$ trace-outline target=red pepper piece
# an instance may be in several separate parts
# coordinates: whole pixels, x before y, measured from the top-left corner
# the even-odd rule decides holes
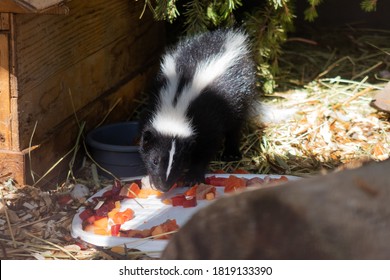
[[[109,190],[105,192],[102,194],[103,199],[104,198],[111,198],[113,195],[113,191],[111,190]]]
[[[216,186],[225,186],[225,181],[226,183],[227,178],[212,176],[207,178],[206,177],[205,182],[206,184]]]
[[[116,224],[112,226],[111,227],[111,236],[119,236],[120,230],[121,225],[120,224]]]
[[[192,197],[189,199],[184,199],[183,204],[182,204],[184,208],[194,207],[197,206],[197,201],[195,196],[193,197]]]
[[[115,208],[115,201],[111,200],[109,200],[105,202],[104,203],[99,209],[95,210],[96,216],[107,216],[108,212]]]
[[[186,200],[185,195],[181,194],[182,195],[178,195],[171,198],[173,208],[174,207],[179,206],[183,206],[184,201]]]
[[[94,213],[92,209],[88,208],[87,208],[81,212],[79,216],[82,221],[83,221],[94,215]]]

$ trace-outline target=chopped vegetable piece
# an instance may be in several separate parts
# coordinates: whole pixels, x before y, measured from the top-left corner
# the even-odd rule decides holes
[[[163,223],[157,226],[151,228],[151,236],[152,236],[156,239],[167,239],[171,236],[168,234],[163,234],[166,233],[171,233],[178,230],[179,228],[175,219],[168,219]]]
[[[205,180],[205,183],[209,185],[218,186],[225,186],[225,182],[227,179],[227,178],[212,176],[211,177],[207,177]]]
[[[140,238],[146,238],[151,236],[151,230],[149,229],[142,230],[138,230],[131,229],[129,230],[119,232],[121,237]]]
[[[183,205],[184,208],[194,207],[197,206],[197,202],[196,197],[192,197],[189,199],[185,198],[182,205]]]
[[[147,198],[151,195],[153,195],[160,196],[162,193],[160,191],[149,188],[144,188],[146,189],[141,189],[139,193],[138,194],[138,198]]]
[[[208,200],[214,200],[215,198],[215,194],[211,192],[209,193],[207,193],[205,199]]]
[[[109,212],[107,216],[109,217],[107,218],[113,219],[115,215],[119,212],[119,209],[117,208],[115,208]]]
[[[196,196],[198,187],[198,185],[197,184],[193,186],[184,193],[185,196]]]
[[[247,187],[239,186],[228,186],[230,187],[225,187],[224,192],[225,193],[235,192],[241,190],[243,190]]]
[[[96,219],[93,224],[96,228],[107,229],[108,225],[108,218],[106,217],[102,217],[104,218]]]
[[[155,227],[154,227],[152,231],[151,232],[151,236],[152,236],[156,237],[154,238],[157,239],[161,238],[163,233],[164,233],[163,228],[159,225]]]
[[[89,217],[85,220],[87,224],[93,224],[95,222],[96,218],[94,215]]]
[[[225,187],[246,187],[246,183],[245,179],[237,177],[233,175],[230,175],[225,182]]]
[[[115,208],[115,202],[112,200],[107,200],[97,209],[95,209],[95,214],[98,216],[107,216],[108,212]]]
[[[105,192],[102,194],[103,199],[104,198],[109,198],[113,196],[113,191],[111,190],[109,190]]]
[[[264,180],[258,177],[254,177],[254,178],[249,179],[246,184],[247,184],[248,188],[250,186],[256,185],[260,185],[264,184]]]
[[[181,194],[182,195],[178,195],[171,198],[172,204],[173,207],[178,206],[183,206],[183,202],[186,200],[185,195]]]
[[[168,205],[172,205],[172,200],[170,199],[165,199],[161,201],[163,202],[161,203]]]
[[[232,175],[228,177],[225,183],[225,188],[224,193],[231,192],[237,191],[237,190],[246,188],[246,180],[242,178],[239,178],[233,175]]]
[[[101,228],[94,228],[94,234],[101,235],[108,235],[110,234],[108,230],[107,232],[107,229]]]
[[[127,185],[123,186],[119,194],[121,196],[129,198],[134,198],[138,197],[139,191],[140,193],[140,188],[137,183],[134,183],[134,182],[129,185]]]
[[[279,182],[288,182],[289,181],[287,177],[286,176],[282,176],[278,179],[275,179]]]
[[[81,212],[79,216],[82,221],[84,221],[88,218],[94,215],[94,213],[92,209],[88,208],[85,209]]]
[[[125,210],[126,211],[116,213],[113,217],[112,219],[115,225],[116,224],[122,224],[129,220],[133,219],[134,215],[134,211],[131,209],[129,208]]]
[[[116,224],[112,226],[111,227],[111,236],[119,236],[119,232],[120,230],[121,224]]]
[[[201,183],[201,184],[198,185],[196,192],[196,196],[197,200],[199,200],[206,199],[206,195],[209,193],[213,193],[215,197],[216,191],[216,187],[214,186]]]

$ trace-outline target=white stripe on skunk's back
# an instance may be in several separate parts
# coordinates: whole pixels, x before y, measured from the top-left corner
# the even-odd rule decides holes
[[[197,68],[193,77],[189,84],[184,87],[179,95],[175,105],[174,100],[178,87],[181,74],[176,72],[176,50],[164,56],[161,67],[161,71],[168,81],[159,93],[159,103],[157,110],[152,119],[152,124],[155,129],[161,133],[168,136],[187,137],[191,136],[194,132],[191,124],[191,120],[187,119],[186,114],[188,108],[191,102],[201,94],[204,89],[220,77],[241,58],[248,53],[247,38],[245,34],[235,31],[228,31],[224,39],[224,43],[219,53],[204,60],[197,63]]]

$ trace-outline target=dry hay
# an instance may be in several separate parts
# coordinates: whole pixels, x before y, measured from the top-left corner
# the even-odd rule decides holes
[[[241,148],[245,157],[240,161],[227,164],[220,162],[213,162],[212,169],[223,169],[228,172],[238,168],[243,168],[255,173],[273,173],[306,176],[326,170],[332,170],[343,164],[352,164],[357,161],[376,160],[386,160],[390,155],[390,126],[388,113],[380,112],[370,106],[373,96],[377,90],[382,90],[390,78],[390,50],[388,43],[390,31],[384,30],[348,30],[337,30],[336,36],[331,31],[324,36],[309,41],[296,38],[287,43],[285,53],[281,60],[281,72],[278,82],[282,91],[276,92],[268,103],[277,108],[288,111],[297,111],[294,115],[281,121],[270,123],[266,123],[264,127],[257,125],[250,127]],[[254,117],[253,122],[258,123],[258,118]],[[330,42],[338,47],[329,47]],[[335,38],[342,43],[334,43]]]
[[[350,30],[338,30],[337,39],[342,42],[334,47],[327,46],[335,40],[329,38],[334,32],[322,37],[306,39],[294,38],[287,42],[284,56],[280,60],[281,71],[278,81],[280,91],[266,101],[269,105],[287,109],[294,109],[296,113],[282,121],[259,126],[257,117],[253,117],[253,122],[246,130],[245,137],[241,147],[244,156],[241,161],[228,163],[213,161],[210,169],[223,169],[228,172],[241,167],[253,173],[271,173],[301,175],[305,176],[318,173],[322,170],[332,170],[341,165],[363,160],[384,160],[389,157],[390,129],[389,114],[377,111],[369,105],[374,91],[382,88],[389,79],[390,49],[387,44],[390,32],[386,31],[360,30]],[[75,181],[87,185],[93,193],[104,186],[96,178],[96,172],[88,164],[84,170],[87,174],[79,175],[49,192],[43,191],[31,186],[19,186],[5,175],[0,176],[0,198],[0,259],[91,259],[148,258],[143,253],[128,249],[125,254],[106,248],[98,248],[73,239],[70,235],[71,221],[76,210],[82,204],[74,201],[67,202],[62,201],[72,186],[69,182]]]

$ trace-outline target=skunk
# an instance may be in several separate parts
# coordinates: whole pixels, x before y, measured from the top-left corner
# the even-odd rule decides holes
[[[168,191],[184,175],[184,182],[191,184],[204,181],[204,175],[210,162],[216,155],[224,142],[223,160],[237,160],[241,158],[239,147],[241,128],[248,115],[255,96],[255,65],[250,53],[248,36],[240,29],[219,29],[214,31],[183,39],[162,57],[161,68],[157,77],[156,90],[152,92],[149,112],[141,122],[141,131],[140,152],[152,184],[163,192]]]

